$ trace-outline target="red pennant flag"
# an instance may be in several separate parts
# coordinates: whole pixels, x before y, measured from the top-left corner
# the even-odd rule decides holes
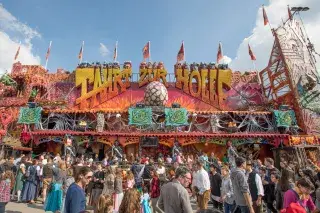
[[[264,25],[267,25],[269,22],[266,12],[264,6],[263,7],[263,13]]]
[[[117,57],[117,48],[118,42],[116,42],[116,45],[115,45],[113,57],[114,61],[116,61]]]
[[[223,59],[222,47],[221,42],[219,44],[217,56],[217,64],[219,64],[219,61]]]
[[[185,60],[185,55],[184,46],[184,42],[182,42],[180,49],[177,55],[177,60],[178,62],[181,61]]]
[[[83,55],[83,49],[84,41],[83,43],[80,50],[78,56],[78,58],[81,62]]]
[[[142,53],[143,51],[143,58],[146,59],[150,57],[150,41],[148,42],[147,43],[143,48]]]
[[[251,60],[254,60],[252,61],[256,60],[256,58],[252,51],[252,50],[249,44],[248,43],[249,54],[251,58]]]
[[[20,44],[15,55],[14,60],[17,60],[20,50]]]
[[[46,54],[46,60],[48,60],[50,53],[52,41],[51,40]]]
[[[293,20],[293,16],[291,12],[290,6],[288,4],[288,16],[290,20]]]

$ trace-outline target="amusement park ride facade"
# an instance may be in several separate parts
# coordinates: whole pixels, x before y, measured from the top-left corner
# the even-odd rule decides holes
[[[19,62],[13,64],[12,72],[2,77],[0,82],[0,136],[3,144],[14,149],[23,150],[58,152],[63,152],[64,147],[74,147],[73,152],[84,153],[88,151],[102,155],[110,150],[115,148],[123,153],[130,154],[156,155],[160,153],[164,155],[169,154],[172,147],[179,147],[186,152],[213,151],[220,155],[224,153],[225,143],[230,140],[238,147],[244,146],[261,157],[272,154],[270,148],[301,147],[305,150],[298,155],[313,155],[318,152],[320,120],[318,103],[320,98],[320,80],[316,69],[314,57],[310,49],[310,43],[299,21],[292,19],[273,31],[274,43],[267,67],[257,75],[257,71],[244,73],[232,72],[226,65],[207,64],[203,63],[195,64],[177,63],[174,68],[174,74],[169,74],[163,63],[141,63],[138,73],[133,72],[134,68],[130,62],[105,64],[99,63],[81,63],[72,74],[60,70],[51,74],[40,65],[23,65]]]

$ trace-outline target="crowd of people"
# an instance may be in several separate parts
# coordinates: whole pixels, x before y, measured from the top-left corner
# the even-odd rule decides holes
[[[263,163],[259,159],[254,160],[241,157],[230,144],[225,158],[220,160],[212,152],[208,157],[206,153],[192,154],[176,153],[172,156],[160,156],[155,159],[150,156],[141,157],[137,155],[124,156],[106,156],[101,160],[98,156],[87,158],[82,155],[74,159],[68,156],[61,157],[58,153],[55,157],[46,152],[33,159],[30,154],[1,160],[0,165],[1,180],[0,185],[0,213],[4,211],[6,204],[11,201],[32,203],[36,202],[43,202],[45,211],[73,213],[86,212],[87,207],[91,206],[96,213],[162,213],[193,213],[192,202],[197,203],[197,211],[202,212],[210,212],[223,211],[227,213],[239,212],[243,213],[278,212],[317,212],[320,208],[319,171],[315,168],[299,168],[294,165],[284,165],[277,169],[272,158],[265,158]],[[213,205],[212,210],[208,209],[209,202]]]

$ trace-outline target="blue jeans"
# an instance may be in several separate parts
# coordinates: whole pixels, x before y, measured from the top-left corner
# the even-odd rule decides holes
[[[237,206],[240,208],[241,212],[242,213],[249,213],[249,210],[248,206]]]
[[[8,202],[0,202],[0,213],[5,213],[5,207],[7,203]]]
[[[225,202],[224,203],[224,212],[227,213],[232,213],[234,209],[234,204],[229,204]]]

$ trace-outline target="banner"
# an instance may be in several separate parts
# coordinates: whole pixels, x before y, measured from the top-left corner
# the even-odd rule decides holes
[[[25,107],[21,107],[20,110],[19,116],[18,123],[23,124],[36,124],[40,123],[41,115],[42,108],[41,107],[31,108]]]
[[[279,111],[281,110],[274,110],[273,113],[276,122],[276,126],[279,127],[293,127],[297,126],[297,123],[295,113],[293,110]]]
[[[188,121],[187,110],[184,108],[165,108],[165,118],[166,116],[165,122],[166,126],[181,126],[188,125]]]
[[[152,109],[149,107],[145,108],[129,108],[129,125],[138,125],[136,126],[151,125],[152,123]]]

